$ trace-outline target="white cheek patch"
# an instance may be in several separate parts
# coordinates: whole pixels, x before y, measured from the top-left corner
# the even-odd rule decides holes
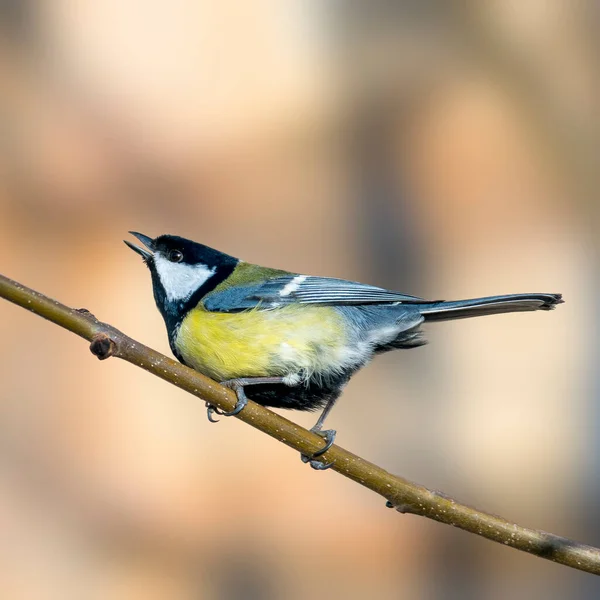
[[[307,279],[308,276],[300,275],[295,277],[280,291],[279,295],[282,297],[288,296],[299,289],[300,285]]]
[[[187,300],[193,293],[215,274],[216,268],[209,269],[206,265],[201,264],[191,265],[183,263],[174,263],[155,253],[154,260],[155,266],[168,300],[173,301]]]

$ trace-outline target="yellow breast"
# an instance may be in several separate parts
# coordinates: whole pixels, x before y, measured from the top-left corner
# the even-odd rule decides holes
[[[252,310],[239,313],[224,313],[208,312],[200,304],[183,319],[175,344],[187,364],[210,377],[220,381],[240,377],[283,376],[301,373],[306,376],[326,372],[336,368],[347,344],[343,319],[334,308],[321,306],[291,305],[272,310]]]

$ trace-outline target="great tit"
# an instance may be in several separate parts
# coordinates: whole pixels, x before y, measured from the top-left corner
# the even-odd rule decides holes
[[[319,470],[330,466],[315,460],[333,444],[335,430],[322,431],[324,421],[351,376],[378,354],[397,349],[415,348],[426,343],[420,326],[425,322],[449,320],[501,313],[552,309],[562,301],[560,294],[514,294],[456,301],[433,301],[347,280],[298,274],[248,263],[209,247],[174,235],[162,235],[153,239],[137,232],[129,232],[145,245],[145,249],[126,241],[128,246],[142,256],[151,273],[155,302],[165,321],[171,349],[180,362],[234,389],[238,399],[235,409],[227,414],[208,406],[210,421],[214,412],[228,416],[239,413],[250,399],[264,406],[311,411],[324,409],[312,431],[322,434],[326,442],[322,450],[303,460]]]

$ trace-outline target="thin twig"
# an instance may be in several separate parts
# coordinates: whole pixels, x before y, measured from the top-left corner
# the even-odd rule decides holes
[[[525,528],[498,517],[459,503],[440,492],[433,491],[394,475],[338,446],[334,445],[323,457],[324,461],[333,463],[332,469],[381,495],[399,512],[420,515],[464,530],[497,542],[573,568],[600,575],[600,549],[589,546],[545,532]],[[91,342],[90,350],[101,359],[115,356],[142,368],[224,411],[232,410],[236,401],[234,394],[214,381],[130,338],[115,328],[99,321],[85,309],[72,309],[5,277],[0,274],[0,296],[49,320]],[[311,454],[323,446],[322,438],[263,407],[250,401],[238,418],[303,454]]]

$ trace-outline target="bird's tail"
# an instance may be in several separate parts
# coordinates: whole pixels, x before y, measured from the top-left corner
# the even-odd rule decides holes
[[[557,304],[563,303],[562,294],[513,294],[455,301],[443,301],[424,304],[419,306],[420,313],[425,317],[425,321],[435,321],[450,320],[510,312],[532,311],[539,310],[553,310]]]

